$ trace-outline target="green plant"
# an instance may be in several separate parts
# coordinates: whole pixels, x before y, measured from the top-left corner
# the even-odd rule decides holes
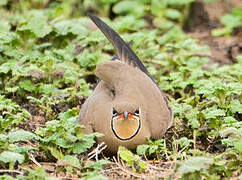
[[[60,120],[58,120],[48,121],[45,128],[41,128],[40,130],[36,132],[36,134],[43,138],[40,140],[40,148],[47,152],[49,152],[53,157],[57,159],[61,159],[66,155],[71,153],[78,154],[85,152],[94,145],[95,141],[94,139],[97,137],[103,136],[101,134],[97,133],[89,134],[87,135],[82,133],[83,126],[81,126],[77,123],[78,113],[75,108],[74,108],[64,113],[63,113],[59,116]]]
[[[0,95],[0,113],[1,111],[0,118],[0,133],[7,132],[11,129],[13,129],[18,125],[26,121],[30,116],[29,112],[23,109],[17,104],[10,99],[5,98],[3,95]]]
[[[19,1],[1,0],[0,5],[0,130],[0,169],[20,171],[24,175],[16,176],[17,179],[48,179],[49,173],[42,168],[30,169],[22,168],[26,166],[32,166],[32,153],[41,165],[44,161],[57,165],[57,173],[64,172],[69,175],[85,179],[104,178],[100,172],[108,162],[103,160],[88,163],[83,157],[95,143],[95,138],[101,135],[96,133],[88,135],[82,133],[84,127],[77,124],[78,115],[82,103],[91,93],[97,79],[93,72],[97,64],[110,60],[114,52],[112,47],[103,36],[84,15],[86,11],[96,14],[107,22],[128,42],[133,40],[131,47],[138,55],[172,103],[175,114],[173,128],[166,138],[155,140],[148,140],[146,144],[138,146],[135,154],[122,147],[119,150],[119,156],[129,168],[138,173],[143,173],[147,171],[146,163],[143,157],[160,162],[178,162],[175,171],[180,177],[215,179],[237,177],[236,173],[241,172],[241,126],[242,59],[240,54],[236,57],[237,63],[225,65],[209,64],[209,46],[201,46],[197,40],[186,34],[181,28],[187,20],[191,5],[194,0],[155,0],[129,1],[105,0],[63,1],[41,0]],[[229,35],[236,29],[241,27],[241,8],[237,7],[220,19],[224,27],[212,31],[214,36]],[[2,175],[0,179],[14,179],[7,175]]]
[[[143,161],[141,161],[141,158],[137,155],[134,154],[130,151],[124,147],[120,146],[118,150],[118,154],[121,158],[121,159],[125,161],[129,167],[131,167],[133,171],[138,172],[143,172],[146,168],[146,163]]]
[[[230,14],[227,14],[221,17],[220,22],[225,26],[222,28],[218,28],[213,30],[212,33],[213,36],[217,36],[230,35],[236,27],[237,28],[242,27],[242,8],[240,7],[236,8],[234,8]]]

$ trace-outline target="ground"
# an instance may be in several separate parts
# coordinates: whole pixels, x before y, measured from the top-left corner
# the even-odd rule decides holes
[[[221,135],[224,125],[213,121],[213,114],[205,113],[206,109],[211,107],[210,112],[214,106],[220,108],[214,110],[217,119],[224,117],[235,119],[237,124],[241,123],[242,116],[240,110],[229,109],[233,104],[221,105],[223,101],[235,99],[241,102],[241,91],[231,95],[223,95],[223,88],[216,91],[219,103],[208,96],[213,92],[205,88],[203,93],[208,94],[207,98],[197,92],[198,86],[202,86],[203,81],[198,85],[193,81],[185,86],[184,90],[174,85],[170,87],[164,82],[170,82],[181,85],[177,74],[178,81],[172,79],[175,74],[183,71],[178,66],[184,64],[183,60],[174,61],[169,59],[169,68],[164,68],[164,64],[160,64],[149,60],[147,65],[152,74],[159,82],[161,87],[165,87],[164,91],[171,100],[175,108],[175,125],[165,134],[166,145],[162,146],[154,141],[148,142],[149,146],[142,155],[134,152],[132,159],[124,159],[125,151],[121,151],[114,157],[109,157],[100,152],[104,145],[97,145],[76,155],[81,162],[76,163],[68,158],[69,154],[73,156],[75,147],[64,144],[55,140],[48,140],[55,134],[62,133],[61,136],[67,136],[62,130],[69,124],[57,124],[54,131],[53,124],[48,127],[46,123],[56,119],[61,120],[67,117],[77,116],[85,100],[98,81],[92,72],[97,62],[96,57],[110,57],[114,54],[110,46],[101,44],[105,37],[96,36],[96,27],[86,21],[85,26],[93,32],[92,36],[97,39],[86,42],[82,36],[74,42],[70,54],[82,55],[87,51],[93,53],[97,51],[97,56],[84,56],[93,60],[86,65],[81,57],[77,60],[71,56],[65,57],[68,53],[58,49],[63,45],[68,50],[68,43],[75,39],[75,29],[69,28],[70,34],[64,32],[65,25],[60,28],[45,35],[38,34],[33,31],[38,38],[35,49],[39,48],[41,53],[47,53],[49,41],[53,42],[53,46],[59,47],[54,50],[50,50],[49,56],[54,59],[36,63],[42,68],[33,68],[28,75],[16,80],[20,82],[24,79],[24,84],[20,83],[18,91],[11,91],[13,78],[4,79],[15,70],[5,74],[2,69],[2,95],[19,105],[19,109],[12,113],[18,114],[23,113],[21,109],[26,109],[29,115],[25,122],[13,126],[12,130],[20,129],[42,136],[44,140],[28,139],[21,141],[13,141],[9,140],[9,144],[16,142],[17,147],[25,147],[29,146],[38,148],[38,150],[25,151],[25,163],[14,162],[11,169],[11,161],[5,160],[0,155],[0,174],[20,178],[19,174],[30,178],[45,179],[46,174],[61,179],[77,179],[81,177],[89,178],[93,176],[97,178],[97,174],[113,179],[140,179],[169,177],[174,180],[188,176],[195,177],[195,176],[226,179],[234,179],[241,178],[241,165],[233,166],[241,156],[241,152],[227,152],[233,145],[228,146],[222,141],[232,134]],[[182,28],[186,35],[197,40],[199,45],[209,47],[210,52],[197,51],[193,57],[208,58],[207,62],[202,64],[201,70],[213,72],[214,65],[219,64],[215,67],[235,67],[228,70],[232,75],[226,80],[227,72],[222,69],[215,73],[216,77],[220,73],[224,73],[221,82],[229,83],[232,78],[236,79],[233,71],[238,63],[238,56],[242,56],[242,27],[237,27],[229,34],[222,36],[211,35],[213,30],[224,26],[220,20],[223,15],[230,13],[233,8],[241,5],[240,0],[228,0],[209,3],[199,0],[190,4],[186,19],[182,24]],[[201,162],[205,167],[198,167],[197,171],[184,172],[182,160],[189,160],[190,155],[204,157]],[[150,43],[140,51],[136,49],[137,54],[149,59],[156,58],[157,49],[152,49],[156,44],[141,36],[139,36]],[[131,41],[132,37],[126,37],[128,33],[136,32],[142,21],[137,21],[133,27],[127,27],[122,22],[116,23],[124,33],[125,38]],[[57,84],[58,89],[65,89],[61,95],[54,95],[46,92],[42,94],[41,85],[42,80],[47,85],[42,87],[47,91],[53,88],[49,84]],[[221,168],[221,161],[217,162],[205,163],[210,161],[212,156],[218,159],[220,154],[224,159],[231,158],[231,162],[224,162],[227,168],[233,168],[231,172]],[[17,31],[23,39],[27,37],[28,27],[23,25],[20,29],[18,24],[11,26],[10,31]],[[74,60],[66,63],[73,69],[66,69],[66,64],[53,68],[56,56]],[[155,19],[156,15],[146,15],[140,18],[151,25],[148,30],[155,29],[157,25]],[[117,18],[120,10],[112,4],[109,8],[115,10],[106,13],[113,19]],[[34,61],[34,56],[40,56],[37,52],[28,61],[16,60],[18,67],[25,67],[25,63]],[[18,59],[14,56],[1,51],[4,46],[0,47],[0,58],[11,57]],[[170,56],[169,47],[161,44],[160,51],[165,52]],[[93,13],[102,14],[91,5],[86,9]],[[27,84],[30,79],[32,83],[39,84],[33,91]],[[187,78],[184,70],[184,79],[189,80],[190,76],[197,76],[192,70],[188,70],[190,74]],[[107,160],[110,164],[100,165],[94,164],[100,160]],[[0,148],[0,152],[12,152],[11,147]],[[13,11],[10,0],[4,8]],[[1,134],[9,134],[11,130],[2,128]],[[158,79],[159,75],[165,76],[170,75],[169,79]],[[190,121],[189,116],[195,115],[198,120]],[[59,33],[58,38],[63,38],[62,44],[53,33]],[[49,6],[52,1],[45,1],[44,8]],[[211,76],[208,72],[203,72],[205,79]],[[71,74],[76,71],[78,75],[72,80]],[[138,48],[143,45],[138,42],[132,48]],[[204,116],[212,121],[208,123],[203,121]],[[48,78],[48,68],[54,71]],[[70,133],[78,137],[76,129]],[[79,69],[75,64],[82,66],[85,71]],[[235,125],[240,133],[241,125]],[[9,115],[3,113],[1,117],[5,118]],[[36,170],[32,173],[24,168]],[[105,47],[103,51],[99,50],[103,45]],[[149,154],[153,147],[155,152]],[[139,163],[144,162],[145,168]],[[183,67],[189,68],[189,63]],[[182,50],[177,53],[178,58]],[[85,82],[77,80],[83,78]],[[0,108],[1,113],[6,110]],[[36,97],[30,100],[29,96]],[[152,64],[158,69],[153,69]],[[56,19],[53,19],[53,27]],[[187,59],[190,55],[185,54]],[[169,29],[163,31],[168,33]],[[197,75],[200,79],[204,77]],[[64,12],[69,12],[67,8]],[[152,34],[147,37],[152,38]],[[147,52],[146,47],[151,53]],[[0,146],[4,147],[3,142]],[[163,68],[161,71],[157,68]],[[241,75],[239,79],[241,84]],[[217,82],[216,78],[213,82]]]

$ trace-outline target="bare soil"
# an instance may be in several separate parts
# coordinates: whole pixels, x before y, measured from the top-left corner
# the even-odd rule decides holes
[[[184,28],[185,31],[190,34],[195,38],[200,40],[201,43],[209,46],[211,50],[211,57],[212,63],[216,62],[222,65],[227,64],[236,63],[236,55],[242,54],[242,28],[235,29],[231,36],[227,37],[215,37],[210,34],[213,29],[223,27],[220,22],[220,18],[227,13],[231,12],[232,8],[238,6],[242,2],[239,0],[230,0],[218,1],[214,3],[205,4],[202,0],[197,0],[192,6],[190,14],[190,19]]]

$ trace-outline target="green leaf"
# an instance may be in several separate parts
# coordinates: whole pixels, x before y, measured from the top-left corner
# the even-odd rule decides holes
[[[202,112],[204,113],[206,119],[210,119],[215,118],[219,116],[225,116],[226,115],[224,111],[225,110],[219,109],[215,108],[217,107],[211,107],[213,108],[208,108]]]
[[[14,180],[16,178],[11,177],[13,176],[7,175],[0,175],[0,179],[3,180]],[[0,3],[1,3],[1,2],[0,1]]]
[[[234,145],[235,149],[236,149],[240,152],[242,152],[242,142],[240,141],[237,142],[236,141]]]
[[[221,21],[220,19],[221,23],[230,28],[233,28],[238,27],[242,25],[242,19],[241,19],[238,17],[231,14],[227,14],[227,15],[222,16]]]
[[[224,123],[226,124],[230,124],[238,122],[235,118],[231,116],[228,116],[224,118]]]
[[[223,16],[222,17],[220,20],[222,24],[224,24],[225,27],[223,28],[218,28],[213,30],[212,33],[213,36],[217,36],[228,35],[232,32],[233,29],[237,27],[241,27],[242,25],[242,18],[238,17],[240,16],[235,16],[232,14],[227,14]]]
[[[111,163],[110,161],[104,160],[100,160],[96,162],[95,162],[93,166],[95,168],[93,169],[99,170],[103,169],[103,166]]]
[[[79,37],[86,37],[88,33],[87,29],[85,28],[84,28],[83,24],[80,20],[76,19],[71,20],[61,21],[57,23],[54,25],[55,31],[58,35],[63,35],[63,36],[68,34],[69,33],[76,35],[79,35]]]
[[[167,3],[167,4],[171,6],[175,7],[179,6],[178,7],[180,6],[187,5],[195,1],[196,0],[168,0]]]
[[[6,74],[12,69],[15,67],[15,64],[13,64],[17,62],[9,61],[0,65],[0,73],[2,73]]]
[[[242,113],[242,105],[239,100],[231,100],[230,104],[230,108],[233,113],[238,112],[238,113]]]
[[[0,34],[0,45],[3,44],[7,44],[13,41],[14,40],[18,39],[19,37],[19,35],[13,32],[3,32],[1,33]],[[9,46],[8,49],[5,50],[9,50],[4,52],[7,54],[9,54],[10,48]],[[1,51],[1,47],[0,49]]]
[[[53,157],[54,157],[58,160],[65,158],[64,157],[63,153],[56,148],[57,147],[51,146],[47,146],[47,147],[50,151]]]
[[[88,49],[84,49],[84,51],[77,57],[80,65],[83,67],[87,68],[88,67],[94,67],[100,60],[101,52],[99,51],[94,52],[96,53],[91,53]]]
[[[39,92],[45,94],[50,94],[54,93],[55,87],[56,89],[55,85],[51,84],[41,84],[39,88]]]
[[[100,0],[101,2],[107,4],[111,4],[117,2],[119,0]]]
[[[17,179],[26,179],[31,180],[29,179],[38,180],[58,180],[58,178],[54,177],[48,177],[46,172],[45,171],[44,167],[40,166],[42,167],[38,167],[34,170],[33,170],[29,168],[24,168],[24,169],[26,172],[27,173],[23,175],[19,175],[18,174]]]
[[[24,146],[20,147],[16,147],[10,148],[8,149],[11,150],[13,152],[19,153],[23,153],[33,150],[40,150],[36,147],[30,146]]]
[[[192,109],[190,112],[185,115],[185,116],[189,121],[189,126],[190,124],[193,129],[197,129],[201,126],[200,125],[198,118],[199,111],[196,109]]]
[[[5,163],[15,163],[17,160],[20,164],[23,163],[24,159],[24,156],[21,154],[13,152],[5,151],[1,153],[0,156],[0,161],[4,162]]]
[[[141,171],[145,170],[147,167],[146,163],[142,161],[139,162],[139,166],[141,170]]]
[[[157,27],[163,30],[168,30],[172,28],[175,24],[171,21],[166,18],[163,18],[157,17],[153,19],[153,24]],[[162,37],[157,39],[161,44],[166,44],[164,43],[169,40],[166,39],[170,38],[167,36],[169,36],[166,32]],[[179,37],[178,35],[176,38]]]
[[[122,146],[120,146],[118,150],[118,153],[122,159],[128,163],[128,164],[132,166],[134,162],[133,155],[134,157],[133,153],[124,147]]]
[[[142,19],[138,19],[134,16],[132,15],[128,15],[126,16],[118,19],[118,24],[112,28],[117,29],[118,32],[129,31],[137,31],[146,25],[146,22]],[[138,43],[141,39],[139,38],[132,38],[133,41]],[[125,36],[122,38],[127,39]]]
[[[154,15],[158,17],[162,16],[164,12],[164,11],[167,7],[167,2],[165,1],[156,0],[152,0],[151,3],[151,11],[152,15]]]
[[[73,146],[72,142],[70,142],[61,137],[59,137],[55,139],[55,144],[61,147],[65,148],[69,148]]]
[[[126,0],[122,0],[124,1],[121,1],[115,4],[113,8],[113,11],[117,14],[130,13],[140,17],[144,15],[145,5],[138,1]]]
[[[118,153],[120,155],[121,159],[125,161],[126,163],[127,161],[128,166],[132,167],[135,171],[141,172],[145,170],[146,168],[146,163],[142,161],[140,161],[140,157],[137,155],[135,155],[130,151],[124,147],[123,146],[119,146]],[[136,166],[137,165],[139,166]]]
[[[85,152],[95,144],[95,137],[99,137],[103,135],[99,133],[93,133],[91,134],[86,134],[83,136],[83,140],[74,144],[73,151],[73,153],[75,153],[79,154]]]
[[[229,136],[230,135],[237,137],[240,137],[241,135],[237,128],[233,127],[228,127],[224,128],[224,129],[220,131],[220,136],[225,137]]]
[[[21,25],[17,30],[21,31],[25,31],[28,30],[32,32],[36,37],[41,38],[42,38],[48,34],[52,31],[52,28],[48,25],[47,21],[47,17],[44,15],[43,11],[33,10],[29,12],[29,16],[27,20],[26,18],[26,24]]]
[[[31,132],[23,130],[17,130],[19,131],[11,132],[8,134],[9,142],[13,142],[26,141],[32,139],[40,140],[39,139],[41,138]]]
[[[227,35],[231,33],[232,31],[232,29],[230,28],[224,27],[226,28],[221,28],[213,29],[211,32],[212,36],[218,36]]]
[[[3,134],[0,134],[0,141],[6,141],[8,136]]]
[[[9,0],[1,0],[0,2],[0,6],[7,5],[8,1]]]
[[[18,91],[19,89],[19,87],[17,86],[13,87],[6,87],[6,89],[5,90],[10,93],[13,93]]]
[[[173,19],[177,19],[181,17],[181,13],[177,10],[173,9],[167,9],[165,12],[165,16],[168,18]]]
[[[20,81],[19,85],[20,87],[21,88],[29,92],[34,92],[35,88],[34,84],[29,80],[24,80],[26,81]]]
[[[197,171],[206,170],[211,166],[214,162],[213,158],[203,157],[192,157],[188,159],[183,162],[179,162],[178,165],[178,169],[177,169],[180,174],[182,175],[190,173],[193,173]]]
[[[136,151],[138,155],[145,155],[150,146],[148,145],[141,145],[137,146],[137,147]]]
[[[180,39],[183,39],[185,36],[184,32],[182,32],[182,30],[177,26],[176,26],[170,30],[162,36],[157,38],[158,41],[160,45],[164,45],[165,43]]]
[[[65,163],[67,163],[75,167],[80,167],[80,163],[78,158],[75,156],[68,155],[64,156],[61,160],[60,158],[61,163],[67,164]]]
[[[59,116],[60,120],[64,121],[68,121],[69,118],[70,120],[70,118],[78,116],[78,114],[77,109],[73,108],[74,109],[71,109],[65,112],[59,114]],[[74,123],[76,123],[75,121]]]
[[[0,23],[0,33],[3,32],[8,32],[9,31],[11,27],[7,21],[5,21],[1,20]],[[0,4],[1,6],[1,1]]]
[[[242,64],[242,55],[238,55],[236,58],[239,64]]]
[[[173,142],[175,142],[181,146],[182,148],[190,145],[193,141],[188,139],[187,137],[183,137],[175,141]]]
[[[158,148],[158,146],[156,145],[150,145],[149,150],[149,155],[150,155],[154,153],[155,153]]]

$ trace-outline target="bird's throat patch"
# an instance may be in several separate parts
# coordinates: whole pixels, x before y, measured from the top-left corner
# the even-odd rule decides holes
[[[131,139],[138,134],[139,130],[140,130],[141,124],[139,117],[132,116],[134,117],[133,118],[123,119],[124,118],[114,117],[111,121],[111,127],[113,132],[118,139],[123,140],[129,140]]]

